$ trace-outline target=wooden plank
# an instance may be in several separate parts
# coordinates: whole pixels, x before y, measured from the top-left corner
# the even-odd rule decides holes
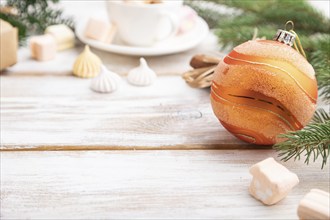
[[[139,87],[131,86],[124,79],[120,90],[112,94],[100,94],[89,90],[90,80],[82,79],[67,75],[57,76],[6,75],[1,77],[1,150],[60,150],[83,149],[195,149],[253,147],[238,140],[224,129],[213,114],[210,104],[208,89],[191,89],[179,76],[167,76],[159,77],[156,83],[149,87]]]
[[[320,163],[305,165],[300,162],[288,162],[283,164],[298,175],[300,182],[286,198],[274,206],[265,206],[251,197],[248,192],[248,186],[252,178],[248,171],[251,165],[270,156],[277,156],[273,150],[193,150],[187,151],[108,151],[10,152],[1,152],[1,219],[137,219],[238,219],[298,219],[296,213],[297,206],[301,198],[312,188],[317,188],[329,191],[329,165],[324,170],[320,170]]]

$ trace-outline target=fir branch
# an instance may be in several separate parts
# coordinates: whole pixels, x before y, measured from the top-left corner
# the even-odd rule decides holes
[[[330,20],[317,11],[305,0],[286,1],[278,0],[258,1],[257,5],[254,0],[206,0],[200,1],[190,0],[186,0],[186,3],[196,10],[200,16],[204,18],[217,36],[223,49],[231,50],[233,47],[238,45],[251,39],[254,33],[254,29],[257,28],[259,33],[259,38],[264,36],[268,39],[272,39],[277,29],[284,28],[285,21],[292,20],[295,24],[295,30],[298,34],[300,38],[308,60],[314,68],[320,92],[326,102],[330,103]],[[304,154],[306,156],[305,163],[309,163],[311,160],[315,161],[318,157],[322,157],[322,169],[326,163],[330,149],[330,118],[329,114],[323,110],[318,110],[315,114],[312,122],[303,129],[299,131],[293,131],[280,136],[284,141],[273,146],[279,152],[279,156],[286,161],[291,158],[298,159]],[[231,13],[218,9],[222,7],[226,7],[232,9]]]
[[[257,1],[257,4],[255,0],[208,0],[212,2],[241,10],[244,12],[240,15],[244,17],[248,14],[254,14],[258,15],[258,24],[273,24],[278,26],[276,27],[282,27],[285,22],[292,19],[295,23],[295,30],[303,30],[310,34],[318,32],[322,33],[326,33],[329,31],[330,25],[327,18],[316,10],[305,0],[286,1],[280,0]],[[219,21],[219,22],[221,26],[222,21]]]
[[[330,104],[330,34],[323,34],[321,35],[319,34],[312,37],[311,38],[312,44],[313,44],[312,48],[318,48],[310,53],[310,61],[315,70],[319,88],[320,88],[320,96],[324,99],[326,103]]]
[[[229,17],[231,17],[239,14],[239,10],[231,9],[225,6],[215,3],[211,1],[195,0],[185,0],[185,4],[186,4],[193,8],[198,14],[199,15],[203,17],[203,18],[211,29],[216,28],[218,27],[219,21],[225,20]]]
[[[205,0],[201,1],[190,0],[186,0],[186,3],[195,9],[201,17],[205,19],[218,37],[223,49],[231,49],[235,46],[251,39],[255,28],[258,28],[259,37],[265,36],[267,40],[272,38],[278,28],[284,28],[284,24],[289,20],[293,20],[295,24],[295,30],[299,35],[303,46],[307,54],[307,58],[315,69],[317,79],[320,91],[320,95],[326,102],[330,103],[330,24],[330,20],[316,10],[305,0],[286,1],[276,0],[260,1],[256,4],[255,0]],[[231,9],[230,13],[224,10],[218,10],[222,7],[226,7]]]
[[[282,158],[282,160],[287,161],[291,159],[298,160],[300,159],[301,155],[305,155],[305,163],[308,164],[311,160],[316,161],[318,157],[322,156],[322,168],[326,165],[330,150],[330,115],[322,109],[317,111],[314,117],[312,122],[303,129],[302,130],[289,132],[285,134],[281,134],[279,137],[286,140],[275,145],[274,144],[274,149],[279,152],[278,156]]]
[[[330,121],[330,115],[323,109],[318,109],[320,110],[316,111],[311,121],[311,123],[327,123],[325,122]]]
[[[38,34],[42,34],[47,27],[54,24],[65,24],[72,28],[74,24],[72,17],[64,17],[62,9],[58,9],[54,6],[60,1],[58,0],[26,0],[22,1],[12,0],[7,0],[5,4],[6,7],[11,7],[17,10],[17,14],[13,14],[2,12],[0,12],[0,18],[10,23],[14,26],[18,28],[19,34],[20,44],[24,44],[25,40],[29,35]]]

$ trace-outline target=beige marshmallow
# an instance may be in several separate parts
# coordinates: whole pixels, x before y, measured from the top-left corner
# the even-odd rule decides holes
[[[1,56],[0,63],[0,70],[2,70],[10,66],[14,65],[17,61],[18,38],[18,29],[14,27],[9,23],[1,19],[0,20],[0,58]]]
[[[250,173],[252,174],[253,178],[249,188],[249,191],[251,195],[262,202],[267,205],[272,205],[278,202],[288,195],[291,189],[299,183],[297,175],[291,172],[286,168],[282,165],[275,161],[274,158],[268,158],[254,165],[250,169]]]
[[[90,18],[87,24],[85,31],[85,36],[89,38],[107,43],[111,43],[113,40],[117,29],[115,25],[110,24],[105,21],[92,18]]]
[[[297,212],[300,219],[303,220],[311,219],[320,220],[330,219],[330,206],[329,202],[330,198],[329,193],[326,192],[318,189],[313,189],[308,193],[307,193],[301,201],[300,201]]]
[[[56,43],[54,38],[50,35],[41,35],[39,36],[34,36],[30,38],[30,46],[31,54],[32,58],[33,58],[40,61],[45,61],[50,60],[55,58],[56,52]]]
[[[60,24],[56,25],[52,25],[46,28],[45,33],[45,34],[49,34],[53,36],[55,38],[57,46],[57,49],[58,51],[68,49],[74,47],[75,41],[75,36],[72,30],[67,26],[63,24]]]

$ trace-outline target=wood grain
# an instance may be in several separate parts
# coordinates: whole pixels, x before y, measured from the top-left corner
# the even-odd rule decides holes
[[[299,162],[290,162],[283,164],[299,176],[300,182],[286,198],[275,206],[267,207],[252,198],[248,193],[247,188],[251,179],[248,169],[251,165],[270,156],[277,156],[273,150],[180,150],[177,149],[243,148],[261,148],[243,143],[234,138],[220,126],[213,114],[209,103],[208,90],[198,90],[187,87],[180,77],[168,76],[160,77],[156,85],[146,88],[132,87],[124,81],[121,89],[113,94],[97,94],[88,89],[90,81],[75,78],[70,75],[74,59],[82,49],[82,44],[76,48],[59,53],[54,61],[40,63],[30,59],[29,49],[20,47],[18,64],[8,69],[6,73],[0,76],[1,90],[1,112],[0,183],[1,187],[0,219],[202,219],[297,219],[296,210],[300,199],[313,187],[329,191],[329,165],[320,171],[320,162],[306,166]],[[212,35],[199,47],[174,56],[152,57],[146,59],[158,75],[177,75],[187,70],[190,57],[197,53],[217,50],[216,38]],[[100,14],[105,15],[104,1],[60,1],[66,13],[74,15],[77,20],[87,15]],[[137,65],[139,58],[117,55],[95,50],[107,67],[120,74],[125,75],[129,69]],[[153,151],[133,151],[129,149],[153,149]],[[83,150],[101,149],[104,151],[83,151]],[[36,151],[38,150],[68,150],[66,151]],[[122,149],[117,151],[108,151],[104,149]],[[171,151],[157,149],[176,149]]]
[[[238,140],[225,130],[214,116],[210,105],[208,89],[191,89],[179,76],[165,76],[159,77],[156,83],[149,87],[137,87],[129,85],[123,77],[121,89],[112,94],[98,94],[89,89],[90,81],[67,75],[59,76],[3,75],[1,81],[1,150],[52,150],[93,149],[199,149],[254,147]]]
[[[299,162],[288,162],[283,164],[298,175],[300,182],[286,198],[274,206],[264,206],[249,195],[248,186],[252,178],[248,171],[251,165],[270,156],[277,156],[273,150],[179,150],[177,151],[108,151],[12,152],[1,152],[1,219],[169,219],[298,219],[296,212],[299,201],[311,188],[318,188],[329,192],[329,165],[324,170],[320,170],[320,162],[307,166]]]

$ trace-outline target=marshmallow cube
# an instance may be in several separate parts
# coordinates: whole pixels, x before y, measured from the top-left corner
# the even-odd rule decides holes
[[[107,43],[111,43],[113,41],[116,31],[116,26],[108,23],[106,21],[90,18],[87,24],[85,31],[85,36],[89,38]]]
[[[298,208],[298,215],[301,220],[313,219],[317,220],[326,219],[330,219],[330,203],[329,205],[330,198],[329,193],[326,192],[318,189],[312,189],[309,193],[308,192],[300,202]]]
[[[299,183],[297,175],[291,172],[286,168],[282,165],[275,161],[274,158],[268,158],[254,165],[250,168],[250,172],[253,177],[249,190],[250,194],[258,200],[262,202],[267,205],[272,205],[278,202],[288,195],[291,189]]]
[[[45,33],[45,34],[49,34],[53,36],[55,39],[57,46],[57,50],[59,51],[67,49],[74,47],[75,41],[75,36],[72,30],[67,26],[63,24],[58,24],[60,25],[52,25],[46,28]]]
[[[37,36],[31,37],[30,42],[30,46],[31,54],[32,58],[33,58],[40,61],[45,61],[50,60],[55,58],[56,52],[56,44],[55,40],[52,36],[48,35],[39,35],[41,36]]]
[[[1,19],[0,20],[0,71],[10,66],[14,65],[17,61],[18,37],[18,29],[14,27],[9,23]]]

